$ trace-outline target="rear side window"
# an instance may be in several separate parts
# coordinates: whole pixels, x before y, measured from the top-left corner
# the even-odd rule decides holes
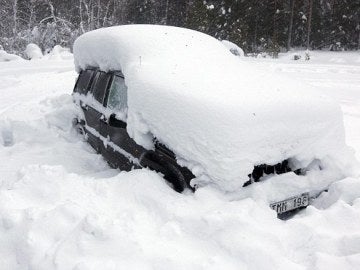
[[[95,99],[102,104],[103,104],[104,96],[111,77],[111,75],[107,73],[98,71],[96,75],[95,74],[94,82],[92,86],[92,90],[91,91]]]
[[[127,88],[125,84],[124,78],[116,75],[114,75],[109,91],[107,102],[107,107],[112,110],[122,112],[126,112],[127,106]]]
[[[86,94],[88,90],[91,83],[91,80],[93,76],[94,71],[92,70],[83,70],[79,75],[77,83],[76,82],[75,92],[82,94]]]

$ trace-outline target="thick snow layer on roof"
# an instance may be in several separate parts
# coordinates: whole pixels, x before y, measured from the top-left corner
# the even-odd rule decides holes
[[[325,166],[340,162],[347,171],[348,150],[344,142],[344,131],[341,112],[339,106],[326,97],[316,93],[316,89],[310,89],[303,84],[259,70],[233,56],[221,42],[209,36],[195,31],[167,26],[129,25],[96,30],[85,34],[76,40],[74,47],[75,63],[78,71],[92,65],[103,70],[122,70],[128,89],[128,133],[140,144],[149,147],[151,135],[157,138],[175,152],[180,161],[192,168],[197,180],[213,183],[227,190],[233,190],[241,187],[248,179],[248,174],[252,172],[254,165],[265,164],[274,164],[289,158],[295,158],[303,168],[315,159],[324,160]]]

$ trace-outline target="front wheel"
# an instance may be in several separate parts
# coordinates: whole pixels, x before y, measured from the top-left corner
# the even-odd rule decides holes
[[[147,152],[141,159],[141,165],[150,169],[161,173],[164,175],[164,179],[171,184],[174,190],[180,193],[183,192],[187,185],[185,178],[180,169],[175,165],[165,159],[160,157],[154,152]]]
[[[179,169],[174,165],[170,163],[164,165],[165,169],[166,169],[166,173],[164,174],[164,178],[173,185],[174,190],[180,193],[184,191],[184,190],[187,186],[187,184],[185,180],[185,178]]]

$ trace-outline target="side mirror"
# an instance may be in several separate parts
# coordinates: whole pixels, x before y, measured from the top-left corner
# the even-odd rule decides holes
[[[119,128],[123,128],[125,129],[127,125],[126,122],[125,122],[121,120],[117,119],[115,114],[111,114],[108,120],[108,122],[109,126]]]

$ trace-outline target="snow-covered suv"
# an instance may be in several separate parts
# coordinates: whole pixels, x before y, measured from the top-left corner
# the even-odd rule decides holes
[[[279,213],[306,206],[311,198],[350,171],[352,155],[345,143],[341,109],[337,104],[301,83],[288,80],[265,69],[258,69],[249,61],[233,56],[221,42],[207,35],[191,30],[173,27],[148,25],[130,25],[101,29],[86,33],[77,39],[74,46],[75,65],[79,75],[73,95],[75,101],[82,109],[74,123],[85,133],[88,141],[110,164],[123,170],[145,167],[161,172],[177,191],[182,191],[187,187],[214,185],[227,192],[246,190],[251,193],[251,183],[264,179],[272,178],[264,182],[281,184],[281,188],[264,195],[274,209]],[[286,178],[278,178],[281,173]]]

